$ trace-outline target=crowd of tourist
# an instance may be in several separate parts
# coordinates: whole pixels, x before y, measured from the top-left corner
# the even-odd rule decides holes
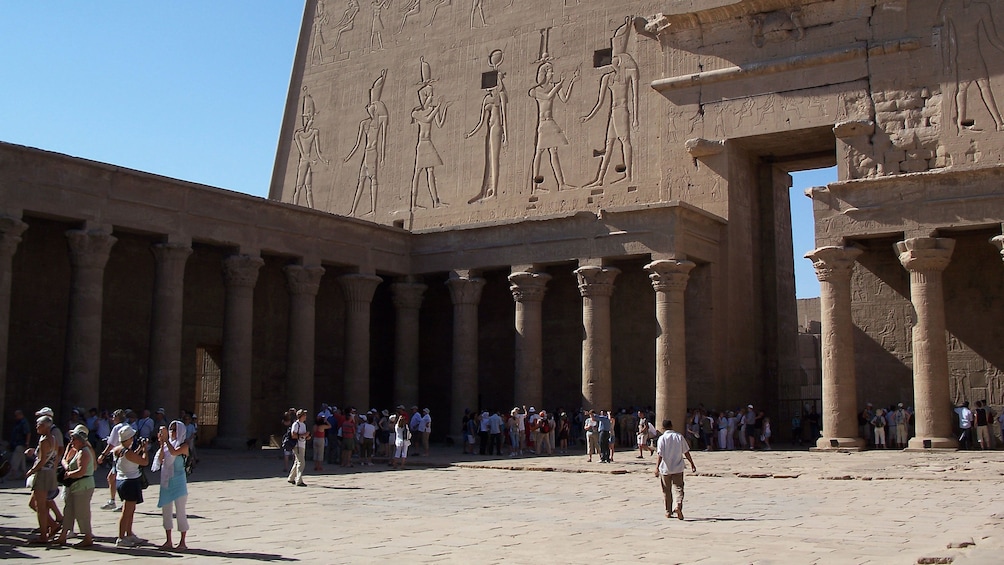
[[[161,549],[187,549],[185,539],[189,528],[185,508],[187,500],[187,476],[194,464],[197,427],[195,414],[185,412],[180,419],[167,422],[165,410],[135,412],[131,410],[106,411],[74,409],[61,430],[56,423],[54,411],[47,406],[35,412],[36,418],[34,428],[21,410],[15,410],[15,422],[11,432],[11,472],[15,478],[24,478],[32,494],[28,505],[36,512],[39,526],[36,537],[29,540],[32,545],[56,544],[65,545],[75,526],[80,540],[74,547],[87,548],[95,544],[91,523],[91,501],[96,488],[94,476],[102,465],[108,465],[109,499],[100,509],[121,512],[115,546],[128,548],[145,544],[148,540],[135,536],[133,521],[137,505],[143,503],[148,481],[142,468],[152,465],[152,472],[159,472],[160,484],[158,506],[162,511],[166,540]],[[181,536],[179,544],[174,547],[172,537],[175,514]],[[64,502],[61,510],[57,502],[60,498]]]

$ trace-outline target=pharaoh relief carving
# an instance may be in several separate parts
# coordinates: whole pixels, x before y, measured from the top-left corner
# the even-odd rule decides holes
[[[493,198],[498,191],[500,168],[501,150],[507,143],[508,133],[507,118],[508,96],[504,83],[505,73],[498,70],[505,56],[501,50],[493,50],[487,60],[492,71],[482,74],[482,88],[487,91],[482,101],[479,122],[465,137],[469,139],[482,129],[486,129],[485,140],[485,166],[483,180],[480,192],[468,201],[469,204],[485,199]]]
[[[422,56],[420,60],[421,68],[421,80],[418,91],[419,105],[411,111],[412,122],[418,125],[418,138],[416,148],[416,155],[411,194],[411,210],[422,207],[417,203],[419,186],[423,172],[425,176],[433,208],[444,205],[438,194],[434,168],[444,164],[432,140],[433,125],[442,128],[445,122],[448,107],[435,97],[433,84],[437,80],[432,78],[431,65]]]
[[[382,19],[382,15],[383,9],[388,7],[392,0],[372,0],[372,15],[370,35],[370,48],[373,50],[384,49],[382,38],[382,33],[384,26]]]
[[[360,7],[359,0],[348,0],[347,6],[340,20],[334,26],[336,30],[334,40],[331,49],[337,51],[340,40],[343,34],[354,29],[354,23],[357,16],[360,11]]]
[[[761,48],[768,42],[780,42],[795,38],[796,41],[805,37],[805,27],[802,21],[802,14],[798,8],[787,10],[778,10],[770,12],[754,14],[749,17],[749,23],[752,33],[752,42],[755,47]]]
[[[313,166],[319,161],[329,165],[328,161],[321,152],[319,131],[314,127],[314,119],[317,113],[315,104],[306,87],[302,87],[303,97],[301,108],[301,128],[294,131],[294,144],[298,152],[298,161],[292,203],[314,208],[312,189]]]
[[[318,0],[315,8],[315,12],[312,29],[311,54],[311,65],[315,65],[323,63],[323,52],[325,45],[325,41],[323,35],[323,26],[329,22],[325,10],[325,6],[323,0]]]
[[[580,75],[580,69],[576,67],[570,81],[562,74],[557,82],[554,81],[554,69],[553,60],[549,53],[549,40],[550,28],[541,30],[541,47],[537,62],[536,83],[527,94],[537,102],[537,122],[532,170],[532,180],[531,193],[535,190],[548,191],[543,185],[545,180],[541,173],[541,159],[546,151],[559,190],[572,187],[566,183],[559,157],[558,148],[568,146],[568,141],[561,129],[555,121],[553,115],[555,98],[567,104],[575,83]]]
[[[375,213],[379,183],[379,168],[385,160],[387,127],[389,123],[389,111],[381,99],[388,71],[384,68],[371,87],[369,93],[369,102],[365,109],[367,116],[359,123],[356,143],[344,161],[349,162],[359,149],[363,147],[363,155],[358,175],[357,183],[349,215],[355,217],[365,186],[368,185],[370,194],[370,209],[363,216]]]
[[[1004,41],[997,32],[993,12],[989,3],[973,0],[943,0],[938,15],[940,27],[935,29],[935,35],[940,43],[944,69],[947,78],[952,82],[956,92],[954,114],[958,133],[966,129],[979,129],[968,113],[968,97],[969,89],[975,82],[984,104],[994,120],[996,131],[1004,131],[1004,121],[997,106],[985,59],[990,47],[1004,53]]]
[[[403,33],[406,24],[409,17],[416,16],[421,13],[421,0],[408,0],[408,2],[403,6],[401,10],[403,14],[401,25],[395,33],[396,35]]]
[[[426,25],[428,27],[433,25],[439,11],[441,7],[448,6],[452,6],[452,0],[439,0],[433,9],[433,13],[429,21]]]
[[[631,130],[638,128],[639,82],[639,69],[636,61],[627,51],[632,18],[628,15],[622,25],[616,29],[611,40],[611,56],[609,61],[594,61],[597,66],[606,69],[600,80],[599,90],[596,102],[588,114],[579,120],[584,123],[594,118],[608,98],[609,106],[607,113],[607,126],[603,150],[594,151],[594,156],[600,156],[601,160],[595,178],[584,186],[589,187],[602,186],[612,157],[615,142],[620,144],[621,163],[615,166],[615,171],[620,174],[611,184],[627,179],[630,183],[633,179],[633,153],[631,139]]]

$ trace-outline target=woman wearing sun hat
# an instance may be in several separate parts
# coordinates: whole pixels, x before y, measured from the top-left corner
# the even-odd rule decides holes
[[[85,425],[78,425],[71,431],[70,440],[61,463],[66,470],[65,479],[73,479],[73,483],[67,486],[64,494],[63,525],[58,542],[61,545],[65,544],[68,532],[76,521],[80,533],[84,537],[75,547],[89,547],[93,545],[93,539],[91,525],[91,502],[95,487],[93,476],[96,459],[92,448],[88,441],[89,431]]]
[[[146,438],[141,438],[137,449],[133,450],[134,438],[136,431],[130,426],[123,426],[119,431],[120,445],[114,449],[117,460],[116,483],[116,490],[123,503],[123,509],[119,524],[119,533],[116,543],[116,547],[134,547],[147,541],[137,537],[132,530],[136,505],[143,502],[142,489],[140,481],[141,467],[148,465],[148,459],[146,446],[147,442]]]

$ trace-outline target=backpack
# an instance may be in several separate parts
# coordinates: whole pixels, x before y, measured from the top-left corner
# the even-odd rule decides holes
[[[293,451],[297,444],[297,439],[292,438],[291,431],[291,427],[286,429],[285,433],[282,438],[281,446],[284,451]]]
[[[551,429],[549,420],[544,419],[546,420],[543,420],[540,426],[540,432],[543,433],[550,433]]]

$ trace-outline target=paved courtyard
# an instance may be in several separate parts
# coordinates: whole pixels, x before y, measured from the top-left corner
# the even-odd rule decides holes
[[[455,448],[439,447],[427,458],[416,457],[406,471],[392,471],[383,465],[342,470],[326,465],[326,473],[306,475],[307,488],[295,488],[284,481],[275,451],[235,452],[204,450],[190,489],[190,550],[185,553],[157,551],[163,535],[154,484],[146,493],[147,501],[138,508],[134,531],[151,543],[131,550],[114,548],[117,514],[99,509],[108,491],[97,490],[92,507],[98,547],[91,550],[25,546],[25,541],[35,524],[26,489],[8,481],[0,487],[0,557],[16,562],[67,563],[178,560],[190,555],[205,563],[277,562],[344,563],[407,558],[408,562],[525,563],[644,562],[663,563],[849,563],[1002,563],[1004,554],[1004,451],[923,454],[894,452],[816,453],[798,451],[694,453],[698,475],[687,475],[685,521],[665,518],[652,459],[636,460],[635,453],[619,452],[615,464],[588,463],[579,455],[509,459],[458,455]]]

